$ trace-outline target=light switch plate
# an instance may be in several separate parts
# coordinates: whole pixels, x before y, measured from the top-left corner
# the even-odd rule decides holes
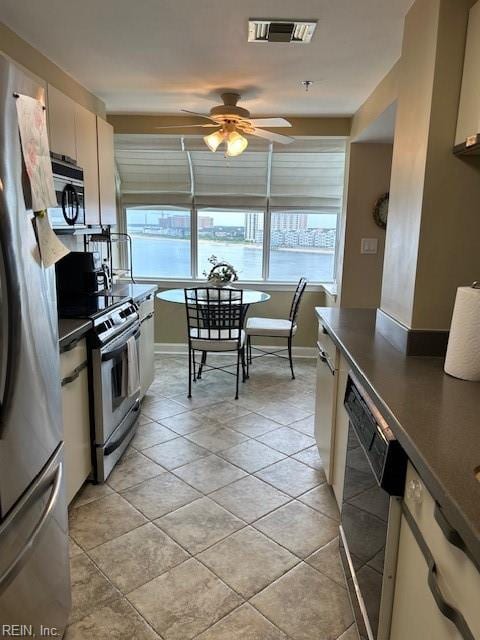
[[[378,250],[378,238],[361,238],[361,254],[377,254]]]

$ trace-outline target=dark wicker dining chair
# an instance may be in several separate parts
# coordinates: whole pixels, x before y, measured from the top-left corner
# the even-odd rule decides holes
[[[246,328],[247,340],[247,356],[248,364],[251,364],[253,359],[257,357],[262,357],[266,355],[273,355],[283,358],[286,356],[279,355],[284,351],[288,351],[288,357],[291,371],[292,379],[295,379],[292,352],[292,342],[297,330],[297,319],[301,301],[308,282],[303,276],[299,281],[293,296],[288,318],[280,319],[264,317],[252,317],[247,320]],[[253,347],[260,355],[252,357],[252,343],[251,338],[258,336],[287,339],[287,348],[274,351],[264,351],[257,347]]]
[[[192,392],[192,379],[195,383],[202,375],[203,371],[220,370],[236,376],[236,390],[235,399],[238,399],[240,366],[242,366],[243,382],[246,377],[245,348],[245,334],[243,327],[245,309],[243,303],[243,291],[235,289],[204,288],[192,288],[184,290],[188,332],[189,378],[188,395],[190,399]],[[227,368],[207,365],[206,361],[208,352],[223,353],[237,351],[236,373],[231,372]],[[196,350],[202,353],[201,361],[197,375],[195,355]]]

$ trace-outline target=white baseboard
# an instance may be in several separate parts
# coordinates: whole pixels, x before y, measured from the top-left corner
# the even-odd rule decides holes
[[[187,355],[188,351],[188,345],[184,343],[155,343],[154,348],[155,354],[174,355]],[[316,349],[313,347],[301,347],[293,346],[293,356],[297,358],[316,358]],[[276,351],[284,348],[284,345],[272,346],[274,345],[256,345],[263,351]],[[215,355],[230,355],[232,353],[220,352]]]

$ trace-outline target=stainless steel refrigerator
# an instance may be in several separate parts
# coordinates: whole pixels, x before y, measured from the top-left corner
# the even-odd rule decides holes
[[[63,428],[61,416],[60,379],[54,268],[44,269],[40,260],[29,207],[29,186],[23,168],[14,94],[23,94],[40,99],[44,90],[40,83],[0,55],[0,507],[0,637],[16,636],[14,625],[26,625],[23,636],[35,631],[36,635],[63,635],[70,607],[70,584],[68,564],[68,530],[63,463]]]

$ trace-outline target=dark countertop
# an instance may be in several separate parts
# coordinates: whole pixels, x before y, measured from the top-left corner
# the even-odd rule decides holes
[[[141,284],[133,284],[128,282],[126,283],[119,283],[113,284],[109,291],[112,295],[121,297],[132,298],[134,302],[138,302],[146,298],[150,294],[154,293],[158,289],[157,285]]]
[[[72,342],[79,339],[89,331],[92,325],[91,320],[79,319],[58,319],[59,347],[61,351]]]
[[[394,433],[452,526],[457,529],[474,558],[480,563],[480,383],[463,381],[446,375],[443,370],[444,358],[405,356],[375,330],[375,310],[338,309],[317,307],[315,311],[326,330],[343,353],[381,413],[390,425]]]

